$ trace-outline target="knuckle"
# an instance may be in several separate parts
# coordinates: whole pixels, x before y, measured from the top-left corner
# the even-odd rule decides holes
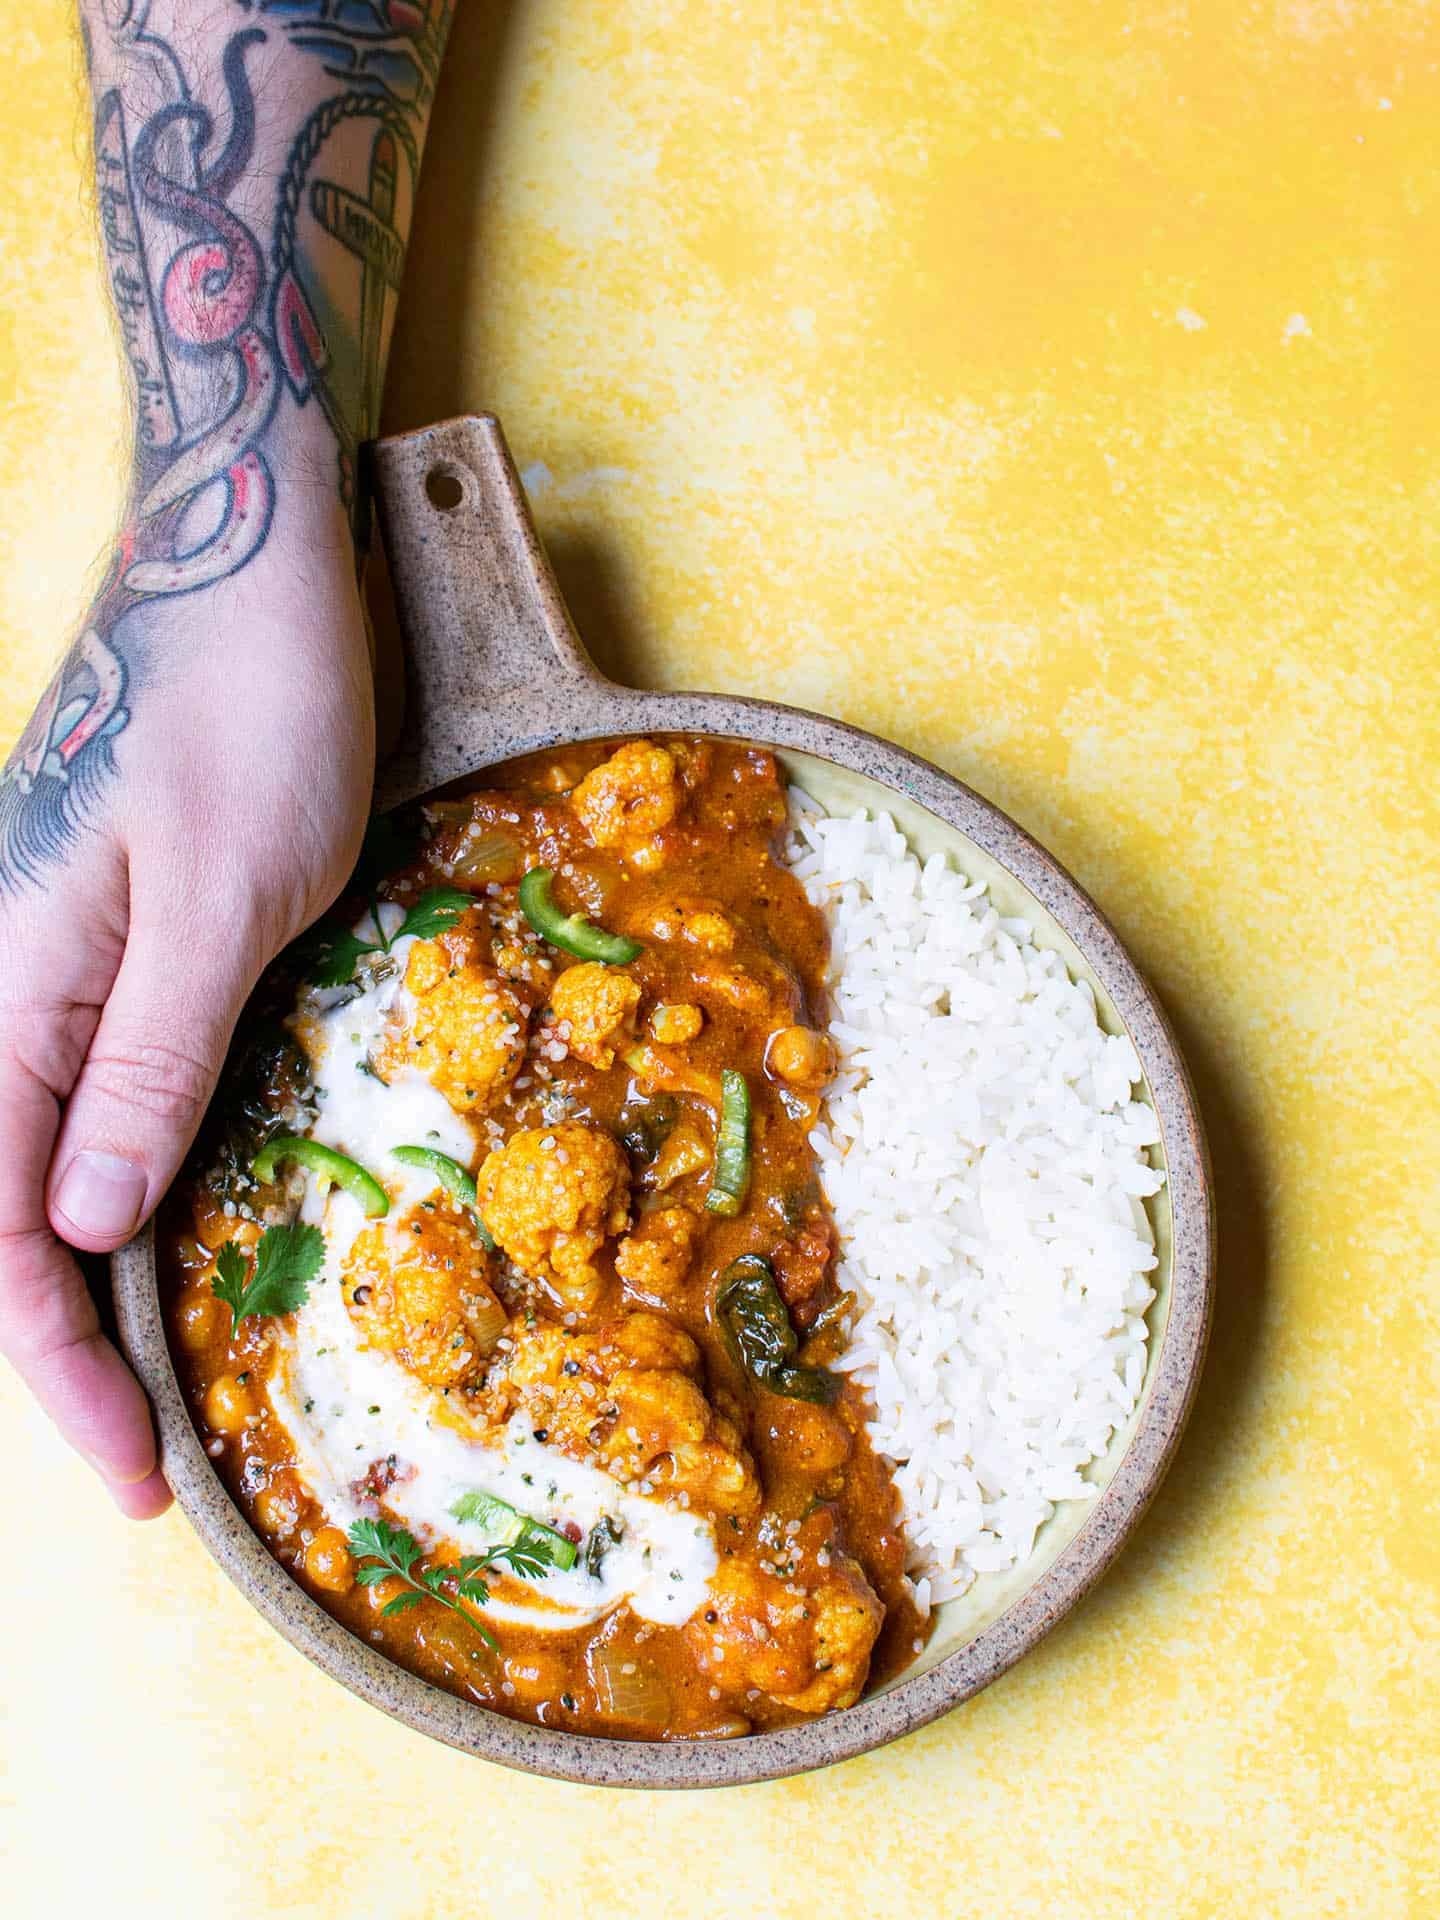
[[[52,1003],[33,1003],[22,1011],[7,1012],[5,1034],[0,1041],[0,1061],[24,1074],[56,1098],[62,1098],[75,1082],[98,1024],[99,1008],[91,1004],[59,999]]]
[[[89,1056],[82,1079],[87,1091],[153,1120],[179,1127],[193,1127],[203,1115],[217,1068],[208,1061],[163,1043],[146,1043]]]

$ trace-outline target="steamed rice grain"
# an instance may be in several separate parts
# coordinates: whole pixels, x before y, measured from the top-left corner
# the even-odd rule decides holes
[[[811,1139],[842,1240],[837,1279],[856,1299],[850,1347],[838,1365],[859,1377],[872,1402],[871,1441],[895,1466],[919,1600],[938,1603],[1025,1559],[1057,1502],[1094,1494],[1085,1472],[1133,1409],[1144,1377],[1154,1244],[1143,1202],[1162,1185],[1145,1152],[1159,1137],[1153,1110],[1131,1096],[1142,1072],[1131,1042],[1103,1031],[1088,984],[1071,979],[1059,955],[1036,946],[1027,923],[1000,915],[986,893],[936,855],[921,864],[888,815],[830,818],[793,789],[790,864],[830,923],[834,1037],[842,1065]]]

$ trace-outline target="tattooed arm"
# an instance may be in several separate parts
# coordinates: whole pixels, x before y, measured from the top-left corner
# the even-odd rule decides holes
[[[169,1184],[209,1097],[237,1011],[267,960],[335,896],[355,856],[373,775],[373,694],[355,570],[366,521],[356,450],[373,431],[428,112],[452,0],[83,0],[82,21],[94,98],[97,201],[106,265],[137,412],[130,502],[98,598],[0,777],[0,1344],[70,1441],[93,1461],[128,1514],[153,1515],[167,1503],[142,1392],[104,1338],[70,1248],[107,1251],[131,1235]]]

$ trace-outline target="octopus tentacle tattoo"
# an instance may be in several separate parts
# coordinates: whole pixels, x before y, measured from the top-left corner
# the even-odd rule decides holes
[[[208,590],[246,566],[264,546],[283,501],[283,472],[274,452],[280,418],[316,401],[336,439],[336,484],[359,541],[367,524],[356,455],[377,422],[384,341],[393,317],[424,129],[454,0],[230,0],[239,21],[207,74],[152,26],[153,0],[93,0],[99,17],[88,44],[93,74],[105,70],[94,119],[97,205],[108,276],[135,403],[135,471],[129,506],[95,604],[0,774],[0,893],[40,879],[101,805],[147,674],[151,611],[158,603]],[[293,131],[271,119],[264,131],[286,156],[264,233],[236,205],[250,188],[263,111],[253,78],[257,54],[278,49],[335,88],[328,96],[284,83],[273,88],[275,115],[293,115]]]

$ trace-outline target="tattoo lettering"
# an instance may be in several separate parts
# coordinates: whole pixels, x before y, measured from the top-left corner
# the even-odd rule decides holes
[[[104,250],[109,269],[111,291],[125,352],[135,381],[138,441],[143,448],[169,448],[179,435],[179,418],[153,301],[151,272],[145,257],[143,235],[132,186],[124,110],[118,92],[112,91],[100,103],[96,127],[97,196]]]
[[[282,503],[274,446],[277,417],[316,401],[335,438],[338,487],[359,541],[367,518],[358,476],[358,448],[376,429],[385,354],[401,277],[424,128],[454,0],[230,0],[248,23],[223,38],[212,71],[189,71],[178,49],[150,27],[153,0],[95,0],[104,23],[86,42],[92,57],[103,51],[107,79],[97,101],[94,143],[98,220],[123,351],[133,379],[136,453],[131,505],[88,620],[0,774],[0,891],[40,878],[101,801],[145,674],[156,604],[209,589],[245,566],[263,546]],[[269,90],[277,116],[306,101],[289,128],[280,119],[262,126],[250,69],[259,49],[279,44],[304,78],[319,70],[336,88],[327,98],[290,80]],[[284,157],[267,237],[236,209],[255,206],[254,154],[260,137]]]

